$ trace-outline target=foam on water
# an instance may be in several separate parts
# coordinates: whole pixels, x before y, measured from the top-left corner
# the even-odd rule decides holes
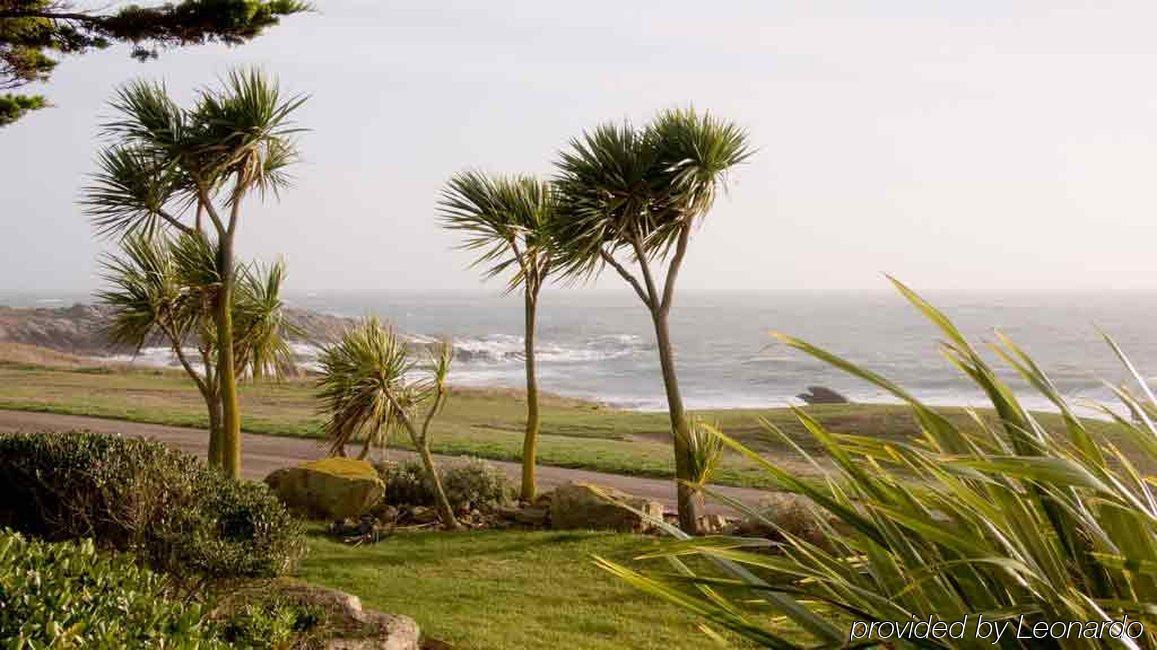
[[[756,407],[792,403],[810,384],[830,387],[857,401],[882,402],[895,400],[874,387],[774,341],[767,332],[784,330],[885,375],[931,403],[983,405],[985,400],[938,352],[939,333],[897,295],[690,294],[679,297],[670,318],[680,382],[688,407]],[[1000,327],[1033,355],[1064,393],[1077,400],[1113,401],[1102,380],[1117,384],[1129,377],[1104,343],[1093,323],[1113,335],[1143,372],[1157,373],[1157,295],[1109,296],[1052,295],[930,296],[973,340],[992,339],[992,328]],[[542,390],[645,409],[663,409],[665,402],[651,324],[645,310],[633,296],[544,293],[540,309],[537,353]],[[334,295],[314,294],[293,301],[296,306],[347,316],[377,313],[420,341],[446,336],[454,341],[456,361],[450,380],[461,385],[521,387],[523,380],[522,304],[515,296],[386,294]],[[135,363],[177,365],[166,349],[148,348],[135,357]],[[1033,409],[1048,405],[1006,371],[1002,371]],[[304,366],[316,368],[316,348],[298,343],[293,351]]]

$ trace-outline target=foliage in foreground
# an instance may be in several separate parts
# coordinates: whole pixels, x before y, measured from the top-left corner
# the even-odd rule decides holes
[[[0,435],[0,511],[6,519],[3,523],[22,531],[54,540],[92,538],[99,547],[133,552],[154,568],[183,575],[198,575],[215,578],[276,576],[291,568],[303,550],[300,526],[263,484],[235,481],[206,467],[195,458],[154,441],[86,433]]]
[[[212,645],[212,632],[204,621],[202,606],[172,599],[166,578],[139,566],[130,556],[99,554],[91,540],[53,544],[26,538],[10,531],[2,531],[0,535],[0,636],[6,647],[187,647]]]
[[[94,8],[57,0],[8,0],[0,4],[0,88],[13,88],[36,82],[46,82],[58,62],[50,53],[78,54],[93,49],[105,48],[116,42],[131,43],[133,57],[143,61],[156,56],[159,48],[215,42],[233,45],[244,43],[279,22],[280,17],[308,10],[308,5],[294,0],[218,0],[211,2],[188,0],[147,7],[132,3],[115,10],[105,6]],[[0,128],[12,122],[28,111],[44,107],[47,103],[41,95],[0,94]]]
[[[1114,343],[1109,342],[1143,388],[1144,400],[1118,389],[1131,420],[1103,409],[1117,423],[1121,438],[1110,439],[1078,418],[1041,369],[1003,334],[992,349],[1061,412],[1061,426],[1047,427],[1022,407],[1012,391],[944,315],[897,282],[901,292],[944,333],[944,356],[986,393],[1000,417],[998,425],[976,418],[976,428],[964,430],[886,379],[795,338],[781,336],[786,343],[876,385],[909,404],[924,434],[911,442],[833,433],[800,409],[796,415],[835,464],[822,481],[803,481],[721,433],[727,446],[762,465],[779,489],[809,498],[817,507],[816,518],[831,546],[826,549],[781,529],[785,541],[766,553],[766,540],[691,538],[668,526],[678,540],[640,558],[666,558],[674,567],[672,574],[642,573],[600,558],[597,563],[629,582],[758,643],[772,647],[798,647],[800,631],[825,647],[847,643],[853,621],[972,620],[1026,622],[1142,620],[1147,628],[1141,639],[1121,642],[1124,647],[1151,646],[1157,638],[1153,605],[1157,598],[1157,504],[1149,484],[1114,440],[1136,446],[1147,459],[1157,455],[1157,400]],[[974,639],[974,627],[968,627],[964,639],[912,642],[925,647],[991,647],[991,639]],[[707,558],[719,571],[693,573],[685,561],[690,556]],[[1101,647],[1109,641],[1069,637],[1058,642],[1064,647]],[[1003,647],[1036,647],[1040,640],[1007,638]],[[760,514],[732,503],[755,518]]]

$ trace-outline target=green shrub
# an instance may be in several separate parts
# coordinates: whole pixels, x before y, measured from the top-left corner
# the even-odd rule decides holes
[[[1155,647],[1157,619],[1151,604],[1157,601],[1157,507],[1149,481],[1136,466],[1157,460],[1157,401],[1113,342],[1109,342],[1143,389],[1144,401],[1119,391],[1130,419],[1105,411],[1118,425],[1111,431],[1081,420],[1032,359],[1003,335],[992,349],[1061,413],[1060,426],[1048,428],[1021,405],[1013,392],[944,315],[900,284],[900,291],[943,332],[945,356],[988,396],[999,418],[995,424],[976,416],[973,429],[964,429],[888,380],[795,338],[781,337],[788,344],[865,380],[909,404],[923,432],[922,439],[912,442],[833,433],[802,409],[796,414],[828,458],[816,468],[832,467],[823,481],[805,481],[720,433],[728,447],[763,467],[778,489],[808,498],[824,512],[813,518],[828,544],[816,544],[781,527],[783,543],[732,538],[689,538],[676,528],[662,524],[678,540],[648,555],[676,566],[644,573],[600,558],[597,563],[632,584],[705,617],[715,628],[726,628],[764,646],[784,648],[853,645],[942,646],[939,641],[884,641],[870,632],[872,623],[939,620],[951,623],[971,617],[959,641],[943,641],[946,647],[991,647],[992,639],[975,639],[977,615],[1010,623],[1001,647]],[[1042,622],[1107,622],[1129,617],[1141,639],[1114,641],[1107,637],[1043,640],[1018,636],[1022,615],[1024,630]],[[775,528],[777,524],[748,509],[748,514]],[[771,545],[778,555],[746,549]],[[689,563],[683,559],[696,554],[711,562]],[[1122,447],[1135,449],[1133,458],[1120,451]],[[769,427],[791,446],[789,436]]]
[[[428,506],[433,504],[433,492],[426,479],[424,467],[418,461],[386,462],[374,464],[386,487],[384,501],[392,505],[417,505]]]
[[[305,646],[307,640],[321,636],[324,624],[324,612],[319,608],[300,605],[274,598],[246,604],[216,623],[215,630],[218,637],[232,646],[257,650]]]
[[[514,490],[505,472],[492,464],[478,458],[472,458],[464,462],[449,466],[444,472],[443,483],[448,499],[454,508],[467,510],[472,509],[489,510],[509,502],[514,497]]]
[[[219,647],[213,639],[214,633],[204,621],[201,605],[171,599],[165,577],[139,566],[131,556],[99,554],[91,541],[52,543],[29,539],[10,531],[0,531],[0,637],[5,647],[28,648],[55,647],[133,648],[144,647]]]
[[[256,577],[277,575],[289,569],[302,550],[301,527],[264,485],[231,480],[188,455],[157,442],[88,433],[0,434],[0,523],[51,540],[91,538],[101,547],[136,553],[154,568],[181,574],[195,573],[215,577]]]
[[[492,464],[480,459],[473,458],[464,462],[454,464],[444,470],[439,470],[448,499],[455,510],[490,509],[507,502],[514,497],[514,489],[505,473]],[[385,502],[394,505],[414,505],[429,506],[434,504],[433,488],[422,465],[414,460],[400,463],[378,463],[376,467],[386,487]]]

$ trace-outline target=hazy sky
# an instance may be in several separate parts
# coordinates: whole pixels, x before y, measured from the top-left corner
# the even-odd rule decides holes
[[[658,109],[688,103],[732,118],[748,128],[759,153],[739,171],[693,242],[680,285],[688,289],[883,289],[880,272],[894,273],[920,289],[1157,289],[1157,23],[1157,4],[1116,2],[953,2],[774,3],[770,2],[393,2],[335,0],[320,2],[321,14],[293,18],[246,47],[172,50],[149,64],[134,63],[123,47],[63,62],[44,91],[56,105],[0,132],[0,291],[91,290],[100,249],[75,201],[92,164],[96,130],[113,87],[136,76],[162,78],[183,97],[236,64],[259,64],[277,73],[288,88],[313,95],[301,113],[303,162],[296,170],[297,185],[278,202],[249,208],[240,232],[243,254],[288,259],[291,291],[483,288],[434,216],[438,189],[449,175],[464,168],[549,173],[555,152],[584,128],[609,119],[646,119]]]

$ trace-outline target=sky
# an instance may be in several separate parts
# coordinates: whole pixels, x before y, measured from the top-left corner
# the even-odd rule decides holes
[[[885,272],[925,291],[1157,291],[1157,82],[1156,5],[1150,2],[682,2],[398,2],[322,0],[317,14],[294,17],[241,48],[210,46],[163,52],[158,60],[138,64],[123,47],[65,60],[41,90],[55,105],[0,131],[0,292],[80,292],[98,287],[98,256],[111,244],[98,240],[76,203],[100,143],[96,136],[114,87],[134,78],[162,79],[182,101],[236,65],[258,65],[278,75],[285,89],[311,96],[300,113],[302,162],[294,169],[295,185],[277,200],[246,206],[239,238],[240,255],[288,262],[288,291],[500,291],[500,282],[483,283],[435,216],[438,191],[460,169],[550,174],[558,151],[585,129],[608,120],[644,121],[660,109],[690,104],[736,121],[748,130],[757,155],[731,175],[728,187],[694,237],[679,284],[684,291],[886,291]],[[622,282],[608,274],[595,288],[623,292]]]

